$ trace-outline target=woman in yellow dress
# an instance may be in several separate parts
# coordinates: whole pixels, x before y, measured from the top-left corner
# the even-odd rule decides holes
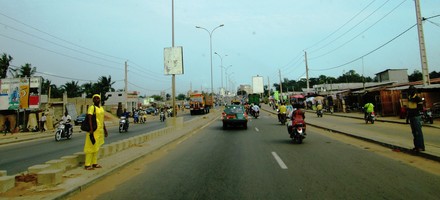
[[[96,168],[102,168],[102,166],[98,164],[98,155],[100,147],[104,144],[104,137],[108,137],[108,132],[107,132],[104,121],[104,115],[105,111],[101,105],[100,107],[100,100],[101,98],[99,94],[94,94],[92,98],[94,105],[88,108],[86,120],[88,120],[91,128],[92,126],[92,115],[96,113],[96,118],[97,128],[95,131],[91,130],[91,131],[86,133],[85,146],[84,144],[85,162],[85,170],[92,170]],[[94,143],[91,138],[94,138]]]

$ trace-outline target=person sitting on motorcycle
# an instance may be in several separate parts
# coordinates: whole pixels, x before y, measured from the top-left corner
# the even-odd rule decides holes
[[[318,103],[316,107],[317,111],[321,111],[323,108],[322,104],[319,102]]]
[[[304,122],[305,118],[305,112],[298,107],[299,106],[294,106],[293,112],[289,113],[288,118],[292,121],[291,125],[294,126],[298,123],[303,123],[304,136],[305,134],[306,136],[306,123]]]
[[[125,121],[127,128],[129,127],[129,119],[130,113],[126,111],[128,110],[124,109],[124,111],[121,116],[121,117],[125,117],[126,120]]]
[[[364,106],[364,119],[368,119],[367,118],[370,114],[374,112],[374,105],[371,103],[366,103]]]
[[[278,108],[278,120],[281,121],[281,114],[286,114],[287,112],[287,107],[286,107],[284,102],[282,102],[280,106]]]
[[[70,121],[71,123],[71,116],[67,114],[69,113],[65,112],[65,114],[62,118],[62,120],[61,118],[62,122],[65,126],[65,130],[66,132],[70,131],[71,126]]]
[[[259,107],[259,106],[255,104],[255,106],[254,104],[251,108],[253,117],[254,115],[255,117],[255,113],[258,113],[260,108]]]

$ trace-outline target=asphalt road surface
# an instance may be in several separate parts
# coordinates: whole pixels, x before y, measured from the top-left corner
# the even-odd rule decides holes
[[[134,169],[129,166],[97,183],[84,191],[71,198],[73,199],[186,199],[438,199],[440,195],[440,177],[405,163],[378,154],[366,148],[360,148],[355,145],[328,137],[324,131],[309,127],[303,144],[291,144],[285,126],[280,125],[273,115],[263,112],[261,117],[250,121],[247,129],[237,129],[223,130],[219,119],[190,138],[178,142],[154,153],[145,161],[140,161]],[[338,118],[342,124],[346,119]]]

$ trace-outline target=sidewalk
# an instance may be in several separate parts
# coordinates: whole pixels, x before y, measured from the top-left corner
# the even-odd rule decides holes
[[[375,120],[378,122],[383,122],[407,125],[408,127],[408,134],[400,134],[380,132],[369,132],[364,130],[352,129],[345,129],[343,130],[335,124],[331,124],[319,123],[315,120],[306,120],[306,124],[330,131],[334,133],[338,133],[364,140],[370,142],[376,143],[394,150],[396,150],[413,155],[419,156],[436,161],[440,162],[440,140],[433,140],[432,137],[426,137],[426,135],[440,135],[440,119],[435,119],[433,124],[423,124],[424,139],[426,148],[426,151],[422,152],[415,152],[411,151],[413,144],[413,139],[410,133],[410,127],[406,124],[406,120],[395,117],[379,117]],[[325,115],[352,118],[363,120],[363,113],[356,112],[346,113],[337,112],[332,114],[324,113],[324,118],[319,120],[325,120]],[[262,109],[273,114],[278,114],[272,108],[265,104],[261,104]],[[315,111],[310,110],[306,110],[306,113],[315,115]]]

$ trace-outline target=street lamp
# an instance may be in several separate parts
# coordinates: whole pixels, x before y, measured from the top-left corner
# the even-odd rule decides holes
[[[226,83],[226,90],[228,90],[228,74],[227,73],[229,68],[233,66],[231,65],[229,65],[229,66],[225,68],[225,73],[226,77],[225,75]]]
[[[224,88],[223,85],[223,70],[224,66],[223,68],[223,62],[222,64],[223,57],[219,54],[216,52],[213,53],[217,55],[220,57],[221,63],[221,67],[220,65],[221,71],[221,88],[223,89]],[[224,56],[227,57],[225,56],[229,56],[225,54]]]
[[[215,94],[214,93],[213,88],[213,75],[212,58],[212,34],[216,29],[224,26],[224,24],[222,24],[216,27],[212,30],[210,31],[207,29],[203,27],[197,26],[195,27],[201,29],[202,29],[208,32],[210,39],[210,54],[211,70],[211,95]]]

